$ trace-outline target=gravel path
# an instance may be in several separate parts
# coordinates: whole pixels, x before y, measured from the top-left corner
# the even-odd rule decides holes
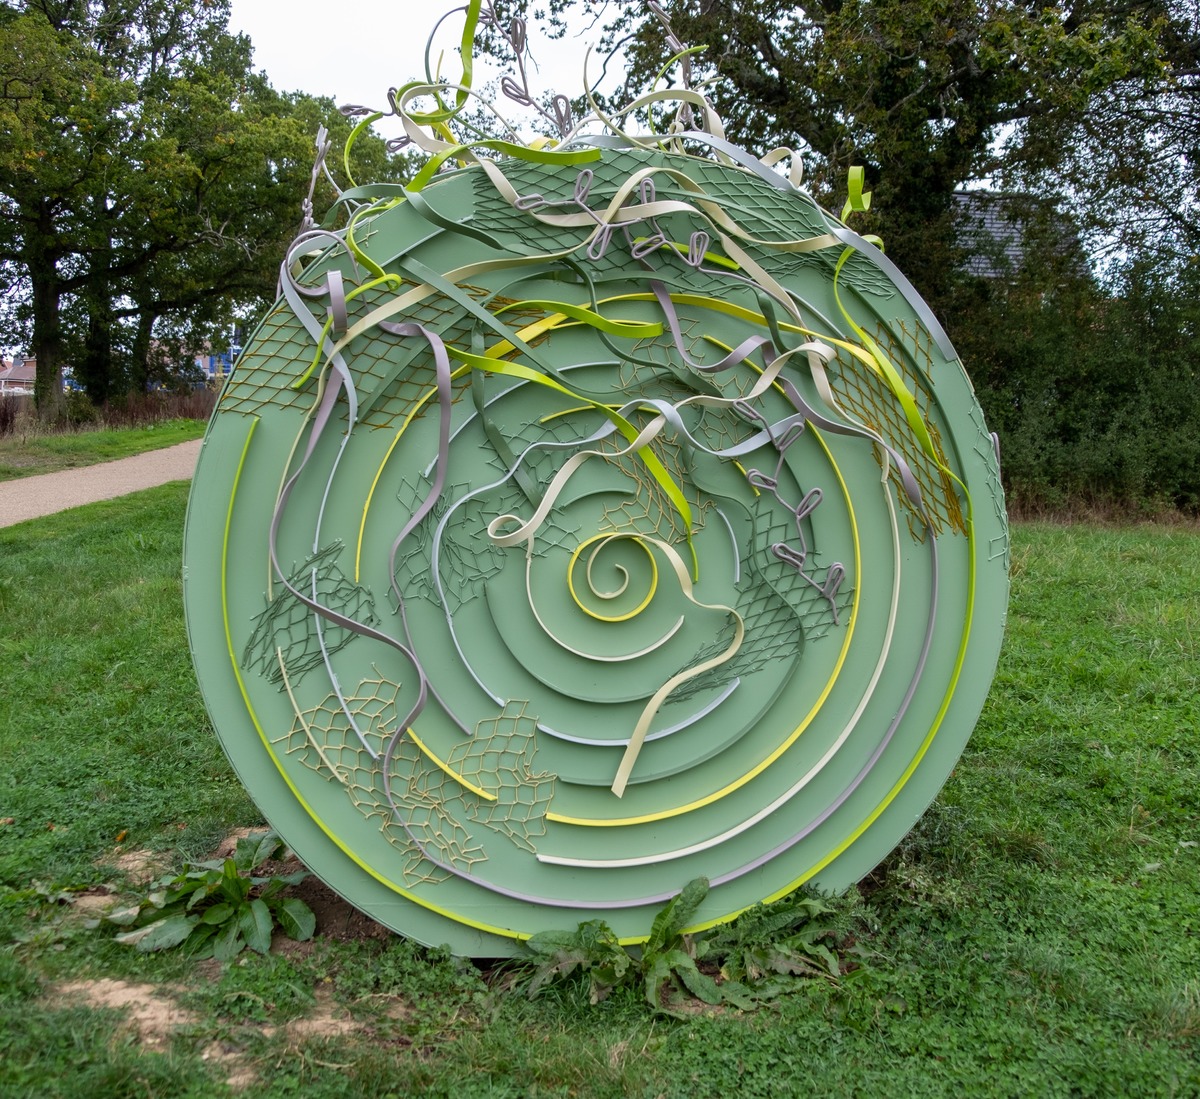
[[[176,480],[188,480],[192,477],[203,441],[198,439],[169,447],[99,464],[0,483],[0,527],[5,527],[85,504],[109,499]]]

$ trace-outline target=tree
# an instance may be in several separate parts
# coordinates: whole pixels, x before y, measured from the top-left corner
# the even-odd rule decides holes
[[[1200,269],[1185,270],[1174,287],[1154,264],[1136,263],[1117,277],[1110,293],[1047,249],[1009,281],[977,282],[971,308],[975,323],[963,327],[957,346],[969,364],[989,426],[1001,435],[1002,466],[1010,507],[1019,512],[1099,506],[1134,512],[1172,507],[1195,514],[1200,506]]]
[[[876,201],[860,227],[883,236],[888,250],[932,304],[944,313],[958,260],[952,197],[965,183],[990,178],[1025,155],[1022,143],[1006,140],[1036,118],[1052,118],[1060,134],[1069,133],[1105,91],[1157,76],[1169,33],[1168,3],[1162,0],[819,0],[801,6],[787,0],[663,0],[662,10],[678,41],[708,47],[690,60],[694,81],[710,81],[708,92],[732,139],[752,150],[791,145],[803,155],[811,188],[833,210],[841,207],[848,167],[862,164]],[[629,77],[624,93],[628,99],[644,87],[674,50],[653,4],[611,4],[600,0],[552,0],[559,19],[569,12],[607,19],[606,42],[624,45]],[[505,16],[527,12],[526,0],[506,4]]]
[[[889,253],[942,318],[967,362],[988,417],[1001,436],[1006,481],[1016,501],[1030,506],[1061,505],[1080,498],[1165,501],[1194,511],[1200,499],[1200,386],[1195,369],[1195,293],[1200,273],[1200,8],[1183,0],[815,0],[802,6],[783,0],[674,0],[620,5],[597,0],[550,0],[554,16],[605,20],[606,46],[623,48],[629,77],[621,93],[603,103],[611,111],[638,94],[686,44],[708,48],[666,69],[666,80],[704,87],[732,139],[754,151],[792,145],[804,159],[810,186],[827,206],[840,210],[849,166],[864,165],[874,200],[868,216],[856,215],[855,227],[882,235]],[[1000,184],[1021,228],[1012,271],[978,278],[964,262],[970,242],[955,193],[975,183]],[[513,0],[501,15],[524,14],[528,4]]]
[[[344,137],[350,127],[329,102],[279,93],[252,71],[250,42],[226,31],[227,1],[197,5],[179,0],[34,0],[20,5],[0,4],[0,121],[11,137],[0,152],[0,270],[17,272],[28,285],[29,347],[38,360],[37,398],[42,414],[53,416],[62,398],[61,365],[68,360],[94,401],[147,385],[170,342],[183,360],[248,309],[257,309],[273,296],[279,259],[300,221],[302,200],[308,189],[318,119]],[[382,141],[359,143],[387,172]]]
[[[28,276],[33,334],[31,350],[39,361],[35,392],[39,406],[53,413],[62,402],[60,309],[63,296],[69,292],[72,275],[64,266],[73,251],[55,232],[58,221],[85,198],[84,182],[105,136],[105,110],[119,98],[94,56],[79,43],[59,35],[49,23],[35,17],[16,17],[9,11],[0,27],[0,125],[9,136],[0,155],[0,179],[4,232],[0,255],[9,265],[19,265]]]
[[[1009,175],[1015,184],[1027,187],[1051,187],[1071,195],[1094,253],[1119,280],[1127,269],[1157,266],[1171,288],[1190,277],[1186,271],[1200,263],[1200,7],[1178,1],[1164,5],[1159,34],[1160,53],[1157,66],[1148,72],[1133,72],[1104,88],[1077,116],[1064,118],[1051,111],[1027,121],[1017,136],[1023,150],[1022,162]]]

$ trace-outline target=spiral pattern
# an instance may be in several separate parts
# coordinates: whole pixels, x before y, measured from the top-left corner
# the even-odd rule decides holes
[[[927,807],[958,758],[985,696],[999,648],[1007,589],[1007,534],[994,445],[950,343],[907,283],[879,253],[769,168],[630,148],[582,147],[570,162],[492,161],[437,175],[420,190],[358,211],[346,231],[303,235],[285,266],[282,296],[249,342],[215,412],[195,478],[185,545],[189,634],[202,687],[223,746],[266,816],[316,873],[375,919],[418,939],[481,957],[511,953],[524,936],[601,917],[628,943],[646,934],[654,911],[695,876],[712,882],[700,921],[710,925],[805,883],[841,889],[872,869]]]

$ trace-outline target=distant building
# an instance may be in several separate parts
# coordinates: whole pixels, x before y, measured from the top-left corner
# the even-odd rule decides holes
[[[234,361],[242,349],[238,346],[231,346],[227,352],[214,353],[210,351],[196,356],[195,363],[207,381],[226,378],[232,372]]]
[[[24,395],[33,393],[36,373],[36,359],[28,357],[7,361],[0,361],[0,395]]]
[[[1039,249],[1058,259],[1068,258],[1079,274],[1086,274],[1087,266],[1079,235],[1071,221],[1049,201],[1027,194],[982,191],[955,192],[956,216],[960,243],[968,254],[962,268],[968,275],[989,280],[1005,280],[1013,278],[1022,268],[1032,250]]]

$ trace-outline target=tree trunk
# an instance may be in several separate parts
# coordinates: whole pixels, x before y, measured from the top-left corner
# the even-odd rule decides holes
[[[114,313],[114,287],[109,275],[112,264],[113,227],[107,194],[102,193],[91,196],[92,215],[91,222],[95,243],[88,260],[88,274],[82,297],[86,305],[87,325],[79,361],[73,364],[75,377],[83,386],[92,404],[99,406],[119,389],[113,343],[116,320]]]
[[[61,355],[62,336],[59,310],[61,291],[56,255],[48,243],[53,240],[53,229],[48,211],[42,210],[39,217],[38,231],[31,234],[26,246],[26,261],[31,283],[33,325],[30,352],[36,359],[34,397],[39,418],[48,422],[60,421],[65,415],[65,401]]]
[[[151,348],[151,337],[155,316],[148,305],[138,315],[131,356],[129,378],[131,389],[141,392],[146,392],[149,382],[149,360]]]
[[[88,291],[88,326],[82,349],[80,361],[74,365],[74,375],[83,386],[91,402],[99,407],[112,393],[114,377],[113,328],[115,321],[107,287],[100,279],[95,279]]]

